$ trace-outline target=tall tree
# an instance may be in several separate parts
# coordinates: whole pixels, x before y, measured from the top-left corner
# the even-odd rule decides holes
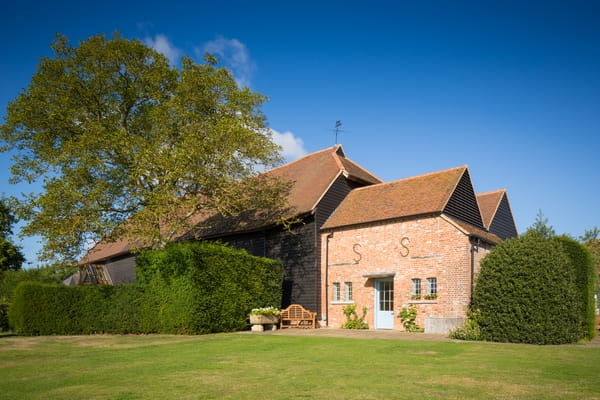
[[[528,232],[534,231],[538,233],[547,238],[550,238],[556,235],[554,228],[549,224],[548,218],[545,217],[541,209],[540,209],[533,224],[528,228]]]
[[[43,256],[50,258],[58,255],[71,259],[78,256],[88,243],[104,238],[128,236],[144,247],[160,247],[193,225],[197,214],[211,211],[233,216],[247,209],[269,210],[269,215],[275,218],[285,207],[284,194],[288,184],[263,177],[250,179],[261,168],[273,166],[280,162],[279,147],[273,143],[265,125],[265,118],[260,109],[266,96],[237,86],[229,70],[218,66],[215,58],[207,54],[204,64],[185,57],[180,68],[171,67],[165,57],[136,40],[128,40],[116,35],[109,39],[98,34],[72,47],[65,36],[58,36],[52,45],[54,57],[42,59],[28,87],[8,106],[5,124],[0,127],[0,139],[4,142],[3,151],[18,150],[12,169],[12,182],[43,180],[44,191],[19,199],[16,213],[28,222],[23,233],[41,235],[45,242]]]
[[[0,199],[0,279],[4,271],[12,270],[13,271],[20,270],[25,259],[19,246],[14,245],[10,239],[10,235],[12,235],[12,225],[17,222],[14,216],[6,205],[4,201]]]
[[[594,240],[597,239],[600,234],[600,229],[596,226],[594,226],[594,227],[588,230],[587,229],[583,232],[585,233],[579,237],[579,241],[583,243],[584,243],[590,240]]]

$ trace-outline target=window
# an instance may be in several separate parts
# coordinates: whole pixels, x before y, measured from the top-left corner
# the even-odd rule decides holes
[[[339,301],[341,300],[340,289],[340,283],[338,282],[334,282],[333,285],[333,301]]]
[[[417,299],[420,298],[421,294],[421,279],[417,278],[413,278],[415,279],[412,279],[412,290],[411,294],[413,299]]]
[[[352,301],[352,282],[345,282],[344,285],[345,289],[344,294],[344,301],[348,301],[348,302]]]
[[[432,295],[437,295],[437,278],[433,277],[429,277],[431,278],[427,278],[427,294]]]

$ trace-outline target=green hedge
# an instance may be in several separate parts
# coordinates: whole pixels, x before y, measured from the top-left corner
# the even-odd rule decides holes
[[[248,327],[247,316],[252,308],[268,306],[280,307],[282,291],[283,267],[281,262],[249,255],[246,251],[234,249],[217,243],[203,242],[177,242],[169,245],[163,250],[152,250],[141,253],[137,258],[136,271],[140,283],[150,285],[158,302],[159,332],[186,333],[202,333],[232,331],[244,329]]]
[[[595,308],[596,273],[592,255],[588,248],[568,236],[561,236],[553,238],[563,248],[574,268],[576,285],[579,293],[579,303],[581,338],[592,339],[596,333]]]
[[[532,232],[517,238],[504,241],[483,259],[473,295],[473,309],[477,311],[479,325],[482,339],[491,341],[548,344],[574,343],[581,338],[581,292],[577,282],[577,271],[570,258],[556,240],[546,238],[539,234]]]
[[[247,316],[252,308],[272,305],[278,307],[281,303],[283,267],[281,262],[250,256],[247,252],[233,249],[219,244],[203,242],[187,242],[170,244],[163,250],[152,250],[141,253],[137,260],[138,283],[131,285],[107,286],[66,286],[24,282],[17,285],[9,312],[9,322],[15,333],[25,335],[114,333],[165,333],[196,334],[240,330],[248,327]]]
[[[9,329],[9,325],[8,314],[9,304],[0,298],[0,332],[8,331]]]
[[[141,305],[145,298],[143,288],[138,285],[106,286],[77,286],[71,287],[55,284],[44,284],[33,282],[23,282],[16,287],[14,299],[9,311],[10,324],[14,332],[21,335],[32,335],[114,333],[123,334],[144,332],[143,325],[144,314],[151,319],[152,314],[144,311]]]

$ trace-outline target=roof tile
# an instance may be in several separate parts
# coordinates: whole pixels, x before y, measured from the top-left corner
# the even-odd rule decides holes
[[[352,191],[326,222],[322,228],[326,229],[418,215],[434,213],[441,213],[461,178],[467,169],[466,165],[445,170],[408,178],[396,181],[363,187]]]

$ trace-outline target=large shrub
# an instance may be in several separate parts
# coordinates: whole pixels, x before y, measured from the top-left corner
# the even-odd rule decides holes
[[[564,249],[574,269],[576,286],[579,294],[579,305],[581,338],[592,339],[596,333],[595,310],[595,301],[594,297],[596,290],[596,274],[594,262],[591,252],[583,245],[568,236],[560,236],[553,239]]]
[[[240,330],[248,327],[247,316],[252,308],[271,306],[279,307],[281,303],[283,268],[281,262],[249,255],[246,251],[234,249],[217,243],[203,242],[177,242],[169,245],[164,250],[150,250],[142,253],[137,257],[136,272],[139,282],[150,286],[158,301],[159,330],[163,332],[186,333],[204,333]]]
[[[572,343],[581,338],[581,296],[578,291],[575,268],[563,248],[554,240],[534,232],[502,242],[483,259],[473,295],[473,309],[477,310],[481,339],[494,341],[545,344]]]

